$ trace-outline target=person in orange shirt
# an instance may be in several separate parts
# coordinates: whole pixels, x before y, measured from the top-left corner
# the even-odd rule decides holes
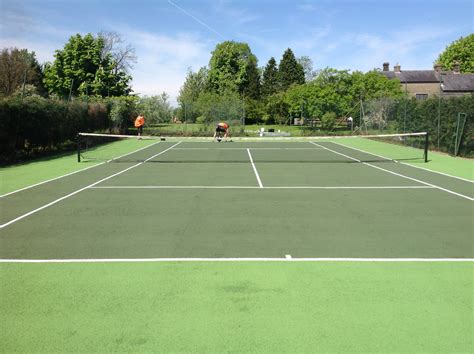
[[[221,135],[223,132],[224,134],[223,138],[226,139],[228,136],[230,139],[229,125],[225,122],[221,122],[217,124],[213,138],[216,139],[217,137],[217,141],[220,142],[222,138]]]
[[[143,131],[143,127],[145,123],[145,120],[142,114],[139,114],[135,121],[134,126],[136,127],[138,132],[138,136],[141,136]]]

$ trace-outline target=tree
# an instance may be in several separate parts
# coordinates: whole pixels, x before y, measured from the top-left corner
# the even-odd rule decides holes
[[[288,89],[291,85],[296,84],[305,84],[305,74],[302,66],[297,62],[292,50],[289,47],[284,53],[282,58],[279,64],[279,69],[278,67],[281,88],[284,90]]]
[[[312,81],[316,76],[317,72],[313,70],[313,63],[311,58],[307,56],[303,56],[299,58],[298,57],[297,62],[302,66],[304,73],[306,82]]]
[[[258,91],[257,76],[258,72],[257,67],[257,58],[252,53],[247,43],[242,43],[231,41],[226,41],[218,44],[212,54],[209,64],[209,72],[208,81],[210,90],[217,93],[223,93],[229,91],[233,91],[243,95],[256,96]]]
[[[130,44],[123,46],[123,40],[120,34],[116,32],[102,31],[98,33],[98,38],[102,38],[104,45],[101,51],[101,58],[104,59],[110,55],[113,59],[114,65],[114,74],[121,72],[129,72],[129,70],[133,68],[133,63],[136,63],[137,59],[135,52],[135,48]]]
[[[164,91],[161,95],[141,98],[137,106],[138,112],[144,114],[147,124],[153,124],[165,122],[170,122],[172,114],[172,109],[169,102],[169,97]]]
[[[208,71],[206,67],[201,67],[198,72],[193,72],[190,68],[187,74],[186,79],[183,85],[180,89],[179,94],[177,100],[181,107],[180,114],[181,120],[193,122],[195,121],[199,114],[197,108],[197,101],[201,93],[202,93],[206,90],[208,77]]]
[[[279,81],[278,70],[275,59],[271,57],[268,62],[263,72],[262,79],[262,83],[261,90],[262,96],[267,97],[279,91]]]
[[[221,121],[226,121],[234,125],[233,123],[240,122],[244,113],[244,103],[238,93],[233,91],[227,91],[222,93],[208,92],[203,92],[199,97],[197,101],[198,109],[200,115],[196,122],[209,124]]]
[[[466,37],[462,37],[455,41],[450,44],[439,56],[435,63],[440,63],[444,70],[452,70],[454,65],[456,62],[460,65],[460,69],[461,73],[474,73],[474,34],[470,34],[470,35]]]
[[[53,93],[66,98],[70,92],[74,95],[93,95],[105,97],[108,96],[120,96],[129,94],[131,90],[129,84],[131,77],[123,70],[118,70],[117,65],[111,53],[103,54],[105,43],[103,37],[95,38],[90,34],[83,36],[79,34],[71,37],[62,50],[57,50],[55,56],[55,61],[45,67],[45,85],[50,93]]]
[[[26,49],[10,48],[4,48],[0,55],[0,95],[9,96],[23,86],[23,83],[35,86],[37,93],[44,94],[45,90],[42,83],[43,77],[42,69],[38,63],[34,52],[30,52]]]

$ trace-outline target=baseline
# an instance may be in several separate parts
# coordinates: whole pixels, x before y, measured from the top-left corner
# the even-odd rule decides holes
[[[126,263],[149,262],[474,262],[474,258],[297,258],[284,256],[280,258],[277,257],[273,258],[147,258],[101,259],[0,259],[0,263]]]

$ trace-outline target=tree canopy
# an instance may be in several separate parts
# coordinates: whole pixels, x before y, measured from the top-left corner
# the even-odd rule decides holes
[[[297,61],[292,51],[289,47],[284,53],[279,65],[278,69],[281,88],[284,90],[288,89],[291,85],[296,84],[305,84],[305,75],[303,67]]]
[[[50,94],[56,94],[62,97],[68,96],[70,92],[74,95],[94,95],[103,97],[127,95],[131,90],[129,84],[131,77],[123,70],[119,70],[116,61],[111,53],[104,53],[105,42],[103,37],[94,38],[92,34],[88,34],[83,37],[79,34],[71,37],[62,50],[57,50],[55,56],[55,61],[51,64],[46,65],[45,70],[45,84]]]
[[[10,48],[4,48],[0,54],[0,96],[8,96],[12,94],[24,84],[35,86],[35,93],[43,94],[45,90],[42,82],[43,78],[42,70],[36,59],[35,52],[30,52],[26,49]]]
[[[218,44],[212,54],[209,64],[209,70],[208,81],[210,90],[217,93],[222,93],[228,91],[238,92],[239,94],[253,96],[258,96],[259,90],[259,72],[257,68],[257,58],[252,53],[247,43],[242,43],[231,41],[226,41]]]
[[[474,73],[474,34],[470,34],[470,35],[466,37],[462,37],[455,41],[450,44],[438,57],[435,63],[441,64],[443,70],[452,70],[455,63],[460,64],[460,73]]]

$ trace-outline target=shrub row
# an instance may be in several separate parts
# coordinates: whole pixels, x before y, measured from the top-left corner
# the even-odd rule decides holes
[[[0,163],[4,164],[32,156],[54,152],[73,144],[79,131],[95,131],[110,129],[109,108],[107,104],[99,102],[73,101],[69,103],[64,101],[47,99],[39,96],[31,96],[23,99],[16,97],[4,98],[0,100]]]

